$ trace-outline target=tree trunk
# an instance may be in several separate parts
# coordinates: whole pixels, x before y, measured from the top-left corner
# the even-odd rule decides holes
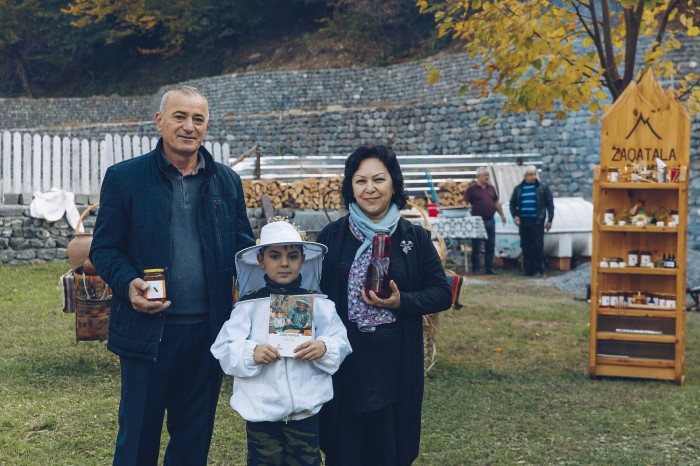
[[[20,54],[14,49],[13,53],[15,61],[16,70],[22,84],[22,86],[25,96],[32,98],[34,97],[28,77],[25,64]]]

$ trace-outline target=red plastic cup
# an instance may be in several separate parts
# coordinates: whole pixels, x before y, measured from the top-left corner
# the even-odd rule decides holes
[[[436,204],[434,203],[427,203],[428,216],[431,217],[437,217],[438,213],[438,209]]]

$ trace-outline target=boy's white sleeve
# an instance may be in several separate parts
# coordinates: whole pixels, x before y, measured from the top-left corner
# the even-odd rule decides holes
[[[348,339],[346,329],[340,318],[335,311],[335,307],[332,301],[325,299],[316,299],[318,304],[314,312],[314,324],[316,328],[316,339],[323,341],[326,347],[326,353],[320,358],[311,362],[320,369],[330,374],[334,374],[339,369],[340,365],[347,355],[351,353],[352,349]]]
[[[224,324],[210,350],[214,357],[218,359],[224,373],[238,377],[251,377],[256,375],[260,372],[262,365],[254,364],[253,353],[257,343],[248,339],[251,333],[252,323],[245,306],[235,306],[229,320]]]

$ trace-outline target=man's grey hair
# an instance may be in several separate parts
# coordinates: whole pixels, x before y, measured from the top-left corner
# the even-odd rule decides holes
[[[533,173],[534,173],[536,176],[538,172],[536,167],[533,165],[527,165],[529,166],[525,166],[524,169],[523,176]]]
[[[478,177],[482,174],[486,172],[488,172],[488,167],[484,166],[482,166],[477,168],[475,173],[476,175],[476,177]]]
[[[170,89],[166,92],[162,96],[159,109],[159,113],[162,115],[164,111],[171,94],[177,92],[202,98],[207,104],[207,120],[209,119],[208,102],[205,96],[196,88],[192,86],[183,85],[179,85]]]

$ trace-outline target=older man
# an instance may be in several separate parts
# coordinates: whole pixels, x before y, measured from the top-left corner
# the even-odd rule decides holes
[[[154,121],[162,136],[154,151],[109,167],[104,177],[90,257],[100,276],[112,287],[113,294],[107,347],[119,356],[121,369],[121,396],[114,465],[157,465],[159,456],[161,431],[165,412],[170,439],[164,455],[164,465],[206,465],[222,377],[221,367],[208,350],[231,311],[235,253],[254,244],[254,238],[246,213],[241,180],[229,167],[216,162],[202,144],[209,119],[208,102],[196,89],[182,86],[164,93]],[[167,301],[148,301],[144,295],[150,286],[143,279],[144,269],[165,269]]]
[[[503,224],[505,224],[506,220],[501,207],[498,194],[495,188],[490,182],[490,174],[487,167],[479,167],[476,171],[476,178],[465,191],[464,200],[471,205],[471,211],[472,215],[481,217],[483,221],[487,234],[487,239],[477,238],[472,239],[472,251],[471,255],[472,269],[472,274],[478,274],[481,272],[480,263],[480,249],[484,244],[484,269],[486,274],[494,275],[493,262],[495,246],[495,225],[494,216],[497,211]]]
[[[545,231],[549,231],[552,225],[554,213],[553,197],[548,186],[538,180],[536,166],[526,166],[524,173],[524,180],[516,186],[511,196],[509,208],[515,223],[518,224],[523,257],[524,275],[529,276],[542,276],[544,259],[543,251]]]

